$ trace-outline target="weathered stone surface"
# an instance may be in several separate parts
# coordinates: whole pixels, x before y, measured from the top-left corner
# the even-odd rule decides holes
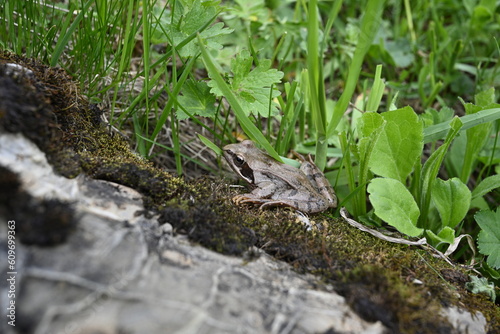
[[[318,291],[313,288],[314,276],[296,274],[288,265],[263,254],[250,261],[241,258],[225,256],[192,244],[182,236],[172,236],[170,226],[158,226],[154,218],[149,219],[139,212],[143,209],[140,195],[131,189],[107,182],[94,180],[82,176],[72,180],[55,175],[37,147],[21,135],[1,134],[0,139],[0,153],[2,164],[17,173],[22,183],[22,188],[36,198],[57,198],[75,209],[76,228],[64,243],[53,247],[28,246],[16,242],[16,327],[10,327],[3,321],[2,325],[5,333],[307,333],[318,333],[330,331],[341,333],[384,333],[384,328],[380,322],[370,323],[361,319],[346,305],[344,298],[333,292]],[[2,240],[6,240],[6,224],[0,224]],[[3,256],[1,266],[3,272],[7,272],[7,264]],[[2,291],[2,306],[8,301]],[[2,217],[1,220],[16,220],[16,217]],[[26,222],[16,221],[17,226]]]

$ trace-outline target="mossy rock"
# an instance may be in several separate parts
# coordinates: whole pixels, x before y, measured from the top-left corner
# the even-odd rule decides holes
[[[74,177],[82,173],[94,178],[115,182],[135,189],[143,194],[146,207],[151,215],[158,215],[160,224],[171,223],[175,233],[185,234],[193,241],[218,252],[236,256],[247,256],[250,262],[254,247],[258,247],[280,260],[290,263],[297,272],[317,275],[317,289],[334,289],[343,295],[355,311],[368,320],[379,320],[394,332],[417,333],[450,333],[454,330],[439,311],[444,306],[454,305],[472,312],[479,311],[487,318],[490,333],[500,332],[500,308],[482,295],[475,295],[465,290],[468,272],[460,266],[452,266],[425,250],[417,247],[388,243],[356,229],[329,213],[317,214],[310,217],[315,224],[309,229],[298,221],[293,211],[280,208],[261,212],[255,207],[235,207],[230,199],[236,194],[225,182],[204,178],[189,182],[159,169],[133,152],[121,136],[112,132],[101,120],[101,110],[80,95],[77,86],[63,70],[49,67],[35,60],[0,51],[0,132],[21,133],[32,141],[45,153],[57,172],[65,177]],[[6,63],[17,64],[30,72],[13,76]]]

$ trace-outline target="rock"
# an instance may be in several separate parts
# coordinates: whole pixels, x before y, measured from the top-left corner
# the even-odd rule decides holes
[[[286,264],[256,250],[260,256],[249,262],[241,258],[222,255],[192,244],[184,236],[172,236],[170,227],[161,226],[153,219],[145,218],[140,194],[126,187],[81,176],[77,179],[68,179],[55,175],[40,150],[22,135],[0,134],[0,163],[18,175],[22,189],[38,200],[50,198],[60,200],[73,208],[76,228],[64,243],[52,247],[28,246],[16,240],[16,326],[12,327],[3,322],[4,333],[279,333],[385,333],[384,326],[379,322],[371,323],[363,320],[350,309],[344,298],[333,292],[317,291],[313,286],[315,278],[310,275],[299,275]],[[2,220],[15,220],[17,227],[25,223],[13,217],[2,216]],[[2,241],[6,239],[7,225],[1,224]],[[2,256],[1,269],[7,273],[7,264]],[[6,293],[2,293],[4,306]]]

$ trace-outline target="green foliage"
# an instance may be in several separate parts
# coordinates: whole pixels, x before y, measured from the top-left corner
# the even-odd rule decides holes
[[[181,90],[182,95],[177,98],[179,106],[176,115],[179,120],[185,119],[191,116],[197,116],[213,118],[215,117],[216,110],[215,103],[216,101],[214,96],[210,92],[210,88],[204,81],[195,81],[191,79],[186,81]]]
[[[383,129],[384,121],[380,114],[373,112],[368,112],[363,115],[357,123],[359,139],[357,147],[357,152],[359,161],[358,184],[362,187],[359,192],[357,197],[353,204],[354,213],[358,216],[366,214],[366,195],[365,186],[369,179],[369,163],[376,143]],[[354,193],[356,186],[352,169],[349,164],[347,167],[347,173],[351,175],[350,191]],[[345,150],[342,152],[347,156],[351,154]]]
[[[426,237],[429,243],[438,246],[441,244],[452,244],[455,240],[455,230],[448,226],[444,226],[437,234],[435,233],[431,230],[427,230],[425,231]]]
[[[483,278],[480,278],[474,275],[470,275],[470,277],[471,281],[466,283],[466,288],[470,290],[471,292],[484,294],[490,298],[494,303],[496,299],[496,297],[495,288],[493,283],[489,283],[487,279],[488,278],[481,277]]]
[[[432,194],[432,200],[438,211],[441,221],[441,225],[453,229],[461,222],[466,215],[469,209],[471,200],[471,192],[469,189],[460,179],[456,178],[449,179],[445,181],[438,178],[433,185]]]
[[[206,67],[210,77],[217,83],[217,87],[229,102],[235,113],[235,115],[246,134],[253,140],[257,142],[273,157],[280,162],[281,159],[274,149],[265,138],[262,133],[250,120],[247,116],[237,96],[222,77],[214,61],[205,48],[201,48],[202,58]],[[201,46],[203,42],[199,36],[198,39]]]
[[[391,225],[397,228],[400,232],[410,236],[420,236],[424,230],[416,226],[420,212],[416,203],[411,194],[402,183],[397,180],[388,178],[374,178],[370,183],[367,190],[370,194],[369,198],[375,210],[376,215]]]
[[[492,175],[482,180],[474,189],[472,193],[472,198],[475,198],[483,196],[493,190],[497,188],[500,188],[500,175]]]
[[[177,50],[181,57],[186,57],[195,56],[199,53],[199,49],[193,37],[199,32],[201,37],[205,42],[207,47],[218,50],[222,48],[220,41],[221,37],[231,33],[233,29],[224,28],[224,22],[219,22],[205,28],[205,25],[214,21],[220,11],[220,1],[207,1],[184,0],[180,1],[175,1],[172,12],[166,11],[165,8],[155,7],[155,11],[159,13],[157,19],[158,24],[153,26],[152,37],[153,42],[158,44],[163,43],[167,43],[176,46],[180,45],[184,41],[191,38],[192,40]]]
[[[425,163],[421,167],[419,159],[422,154],[424,133],[422,123],[410,107],[378,114],[371,112],[363,114],[357,123],[358,136],[357,153],[359,161],[359,182],[363,184],[369,182],[368,189],[370,202],[373,206],[375,215],[405,234],[412,236],[419,236],[425,231],[430,243],[436,245],[444,243],[451,244],[455,241],[455,227],[461,223],[467,214],[471,205],[472,193],[464,182],[457,178],[443,180],[437,177],[449,148],[462,128],[461,118],[454,118],[449,124],[450,129],[442,145],[432,153]],[[493,177],[485,180],[485,184],[480,187],[476,195],[483,194],[498,186],[499,179]],[[368,169],[374,174],[382,177],[369,180],[370,176]],[[470,107],[480,112],[482,108],[472,104]],[[363,214],[362,206],[356,206],[359,214]],[[483,108],[490,108],[492,103],[486,103]],[[439,119],[440,114],[436,112],[433,119]],[[411,192],[405,186],[409,180]],[[480,101],[480,97],[485,95],[480,93],[476,101]],[[359,194],[357,200],[364,200]],[[491,97],[491,92],[486,93]],[[470,139],[477,142],[476,138]],[[475,164],[477,159],[472,160]]]
[[[433,153],[423,165],[419,178],[418,191],[416,197],[420,204],[419,205],[422,214],[419,219],[419,226],[425,228],[438,231],[439,227],[431,228],[428,217],[431,199],[431,192],[435,181],[439,172],[439,170],[447,152],[447,151],[453,140],[457,135],[463,124],[457,116],[450,122],[450,130],[443,144],[436,150]]]
[[[244,50],[231,61],[231,74],[226,74],[229,78],[229,86],[242,108],[246,116],[252,114],[256,116],[259,115],[265,117],[276,116],[278,112],[277,104],[271,100],[275,98],[281,94],[275,87],[275,84],[279,83],[284,73],[270,68],[271,64],[270,60],[263,59],[253,68],[254,59],[247,50]],[[224,95],[216,80],[212,80],[207,84],[212,87],[211,92],[217,96],[222,96]]]
[[[490,121],[489,123],[481,124],[467,130],[466,133],[466,142],[464,158],[461,168],[460,178],[463,182],[467,183],[473,168],[475,162],[491,131],[492,124]],[[472,115],[486,108],[498,107],[499,105],[494,105],[495,97],[494,89],[492,88],[488,90],[477,94],[475,98],[477,104],[468,103],[464,103],[466,115]]]
[[[479,251],[483,254],[488,256],[487,261],[488,265],[496,269],[500,269],[500,224],[499,226],[500,218],[500,208],[495,211],[481,211],[475,214],[474,218],[481,228],[478,237],[478,241]]]
[[[373,173],[382,176],[392,178],[404,183],[407,178],[412,171],[415,163],[421,154],[423,146],[423,128],[421,123],[411,107],[407,107],[400,109],[386,112],[381,114],[384,124],[377,141],[375,141],[373,152],[368,164]]]
[[[359,39],[349,67],[349,75],[345,84],[345,89],[335,106],[333,112],[330,122],[326,125],[327,127],[326,135],[329,137],[333,135],[341,119],[347,108],[349,102],[353,95],[355,87],[361,71],[362,63],[374,39],[379,27],[382,22],[382,17],[381,19],[385,1],[377,0],[368,0],[365,10],[365,13],[361,22],[360,33]],[[318,151],[316,154],[323,155],[325,151]]]

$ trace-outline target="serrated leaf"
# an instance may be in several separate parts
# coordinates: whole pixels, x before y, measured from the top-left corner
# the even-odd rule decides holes
[[[165,43],[174,45],[178,45],[187,38],[201,29],[206,25],[213,21],[220,9],[219,1],[207,1],[194,0],[190,1],[176,1],[175,10],[173,14],[173,21],[167,10],[162,12],[165,18],[161,17],[160,21],[162,24],[154,27],[153,35],[155,43]],[[231,33],[233,29],[225,28],[223,22],[219,22],[208,27],[200,32],[200,36],[206,41],[206,45],[210,48],[221,50],[222,46],[218,41],[221,36]],[[192,40],[179,50],[177,50],[182,57],[196,56],[199,52],[199,48],[195,40]]]
[[[183,95],[178,97],[177,99],[179,103],[189,114],[205,117],[214,117],[216,111],[215,104],[215,97],[210,93],[210,89],[205,82],[197,82],[193,80],[187,80],[183,86],[181,91]],[[178,108],[176,114],[178,119],[185,119],[189,117],[181,108]]]
[[[493,283],[489,283],[487,279],[483,277],[481,278],[478,277],[474,275],[470,275],[469,278],[470,276],[471,281],[466,283],[466,288],[472,292],[477,294],[479,293],[487,295],[489,297],[495,302],[496,298],[495,287]]]
[[[247,116],[251,114],[267,117],[278,113],[277,104],[273,101],[269,101],[270,97],[272,99],[280,95],[280,92],[273,86],[280,82],[283,76],[283,72],[270,68],[271,64],[270,60],[260,60],[258,65],[252,69],[253,59],[250,55],[249,51],[244,50],[231,61],[231,68],[232,76],[229,80],[229,85],[242,107]],[[223,96],[222,91],[215,80],[211,80],[208,84],[212,88],[211,92],[218,96]]]
[[[245,133],[253,140],[258,143],[275,159],[281,162],[281,158],[275,150],[270,144],[259,129],[254,124],[245,114],[236,96],[224,80],[219,72],[219,69],[214,62],[214,61],[206,49],[207,48],[201,47],[201,53],[202,59],[211,78],[216,82],[218,87],[225,94],[223,94],[233,109],[236,117]],[[199,44],[203,46],[205,44],[199,35],[197,39]]]
[[[496,269],[500,269],[500,208],[496,212],[490,211],[481,211],[475,214],[475,220],[481,228],[478,237],[478,244],[479,252],[485,255],[488,255],[487,264]]]
[[[372,155],[369,162],[369,166],[373,173],[382,176],[396,179],[403,183],[411,172],[418,157],[421,155],[423,146],[423,127],[417,116],[411,107],[403,108],[381,114],[386,123],[374,147]]]
[[[471,193],[467,186],[458,178],[453,178],[445,181],[438,178],[433,184],[431,197],[441,217],[441,225],[453,228],[460,223],[467,213],[469,209],[471,200]]]
[[[406,235],[415,237],[421,235],[424,230],[416,226],[420,212],[416,202],[411,194],[402,183],[395,179],[383,178],[374,178],[370,183],[367,189],[370,194],[369,197],[377,216]]]

